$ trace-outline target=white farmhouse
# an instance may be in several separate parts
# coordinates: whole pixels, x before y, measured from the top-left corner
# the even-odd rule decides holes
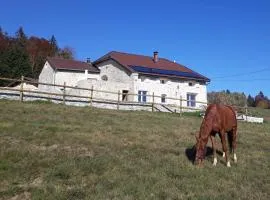
[[[47,58],[47,59],[41,72],[39,76],[39,82],[60,85],[64,85],[64,81],[69,86],[76,86],[78,81],[90,79],[97,80],[99,79],[99,70],[91,64],[89,60],[86,62],[84,62],[73,60],[58,58]],[[41,90],[62,89],[59,87],[55,87],[39,84],[38,88]]]
[[[200,107],[201,103],[196,103],[196,101],[207,102],[207,90],[206,86],[210,79],[184,66],[170,60],[158,57],[158,52],[154,52],[153,57],[112,51],[92,63],[100,70],[100,77],[108,86],[110,91],[120,91],[122,95],[121,101],[149,102],[153,101],[152,95],[159,96],[154,98],[155,103],[179,105],[179,98],[188,100],[183,102],[182,106],[193,107]],[[128,95],[130,94],[137,94],[135,95]],[[169,98],[176,98],[177,100]]]
[[[206,84],[211,81],[206,77],[182,65],[164,58],[158,58],[158,52],[154,52],[153,56],[146,56],[112,51],[91,63],[55,58],[48,58],[39,77],[39,82],[63,85],[65,81],[67,85],[82,88],[94,88],[93,98],[101,100],[111,100],[127,102],[152,103],[163,105],[180,105],[180,99],[183,99],[181,106],[186,107],[192,107],[199,108],[202,104],[197,102],[207,102],[207,91]],[[75,89],[66,90],[67,94],[88,96],[92,93],[88,92],[90,91]],[[39,89],[49,90],[52,88],[39,84]],[[56,87],[59,91],[63,88]],[[101,91],[109,91],[109,93]]]

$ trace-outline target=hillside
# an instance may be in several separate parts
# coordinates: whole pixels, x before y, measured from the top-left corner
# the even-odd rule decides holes
[[[239,139],[237,152],[239,161],[230,168],[226,167],[223,159],[219,154],[217,167],[212,167],[212,154],[208,155],[203,168],[196,168],[191,161],[192,147],[195,142],[195,134],[199,129],[202,118],[162,113],[105,110],[86,107],[80,108],[44,103],[20,103],[16,101],[5,101],[1,100],[0,106],[0,199],[72,199],[211,199],[270,199],[270,178],[269,174],[270,166],[270,123],[256,124],[239,123]]]

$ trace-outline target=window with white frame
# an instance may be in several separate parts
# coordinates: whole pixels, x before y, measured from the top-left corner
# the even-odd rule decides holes
[[[196,107],[196,94],[191,93],[187,93],[187,106],[190,107]]]
[[[143,103],[147,102],[147,98],[146,94],[147,96],[147,91],[145,91],[139,90],[138,93],[138,102],[143,102]]]
[[[166,103],[166,94],[162,94],[161,97],[161,103]]]

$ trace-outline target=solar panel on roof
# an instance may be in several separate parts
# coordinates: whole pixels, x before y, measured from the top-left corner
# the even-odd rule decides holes
[[[141,66],[128,66],[130,67],[134,70],[138,72],[147,73],[159,74],[164,75],[172,75],[184,77],[193,78],[202,78],[202,77],[194,73],[186,72],[177,71],[171,70],[158,69],[145,67]]]

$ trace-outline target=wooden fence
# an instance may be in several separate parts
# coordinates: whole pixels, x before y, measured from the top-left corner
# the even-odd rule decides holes
[[[22,76],[21,79],[1,78],[0,76],[0,80],[4,81],[9,82],[8,86],[13,84],[20,85],[20,88],[4,87],[0,87],[0,97],[3,93],[2,91],[19,92],[19,99],[22,103],[26,95],[29,97],[34,94],[44,96],[36,96],[48,100],[56,100],[66,105],[68,101],[79,101],[73,98],[77,98],[86,103],[90,106],[93,106],[93,103],[102,103],[116,105],[116,109],[119,110],[121,105],[137,106],[148,107],[152,112],[157,111],[161,111],[157,106],[161,106],[168,112],[178,112],[181,116],[183,112],[192,111],[203,111],[207,105],[207,102],[193,101],[197,104],[201,105],[201,107],[194,107],[184,106],[188,100],[181,97],[180,98],[166,97],[166,100],[173,100],[179,104],[174,104],[158,103],[156,99],[160,99],[163,97],[153,94],[155,93],[144,95],[152,101],[146,103],[135,101],[122,101],[121,98],[123,94],[121,91],[115,92],[103,90],[94,89],[94,87],[89,88],[85,88],[69,86],[64,83],[64,85],[52,84],[39,82],[32,79],[26,78]],[[24,83],[37,86],[38,85],[43,85],[55,87],[62,88],[62,92],[52,92],[35,90],[31,90],[24,88]],[[67,89],[81,90],[89,92],[89,96],[83,95],[73,95],[67,93]],[[117,100],[94,97],[98,93],[112,94],[117,95]],[[234,106],[237,110],[243,113],[247,114],[248,112],[247,107],[240,107]],[[128,96],[138,96],[138,94],[127,93]]]

